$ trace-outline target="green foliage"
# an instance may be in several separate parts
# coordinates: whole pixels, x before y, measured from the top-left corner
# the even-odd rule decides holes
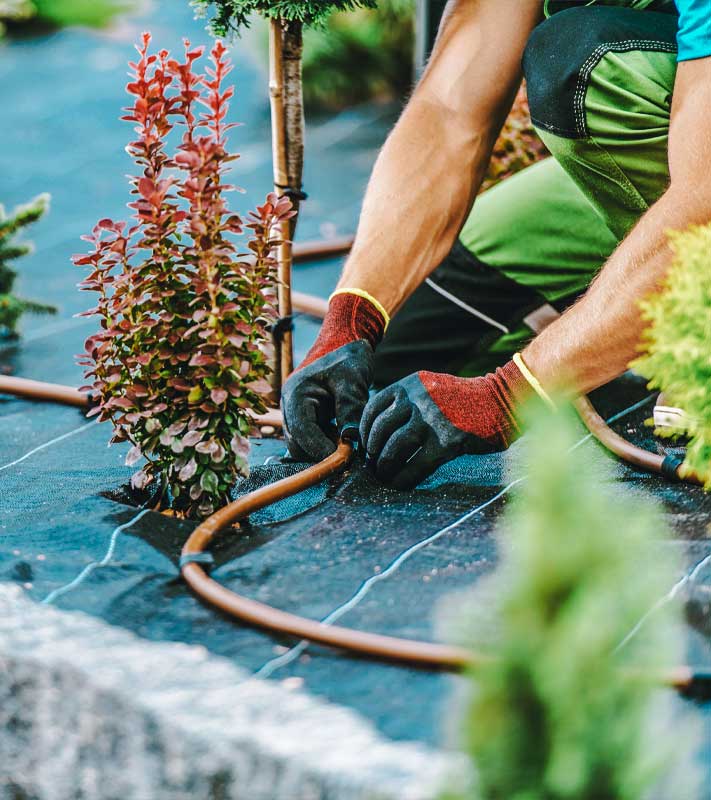
[[[94,27],[106,26],[118,13],[134,8],[134,0],[0,0],[0,36],[2,32],[2,21],[13,23],[31,24],[37,22],[59,27],[74,25],[84,25]]]
[[[403,97],[409,90],[412,82],[414,36],[414,0],[381,0],[375,9],[358,9],[351,13],[343,12],[333,14],[324,25],[306,31],[304,37],[303,81],[305,104],[313,106],[339,108],[377,98]]]
[[[47,22],[61,27],[72,25],[85,25],[95,27],[101,27],[106,25],[118,14],[132,8],[134,4],[128,0],[31,0],[36,9],[38,17]]]
[[[684,429],[677,432],[690,437],[683,469],[697,474],[705,481],[706,489],[711,488],[711,407],[708,400],[711,387],[711,361],[709,357],[709,332],[711,328],[711,225],[693,227],[686,231],[669,234],[674,255],[673,262],[660,291],[641,304],[643,318],[650,323],[644,334],[642,344],[645,354],[630,365],[650,380],[650,387],[663,389],[667,404],[684,409],[688,419]]]
[[[664,524],[649,508],[632,499],[613,495],[608,472],[591,460],[590,453],[574,447],[572,411],[552,415],[545,411],[530,418],[527,462],[535,466],[506,513],[500,566],[487,591],[488,610],[496,621],[495,633],[468,630],[469,644],[480,650],[485,637],[496,659],[471,671],[472,691],[464,726],[464,743],[475,764],[479,782],[470,798],[489,800],[640,800],[657,780],[670,750],[649,731],[651,705],[658,695],[652,675],[660,671],[663,660],[677,658],[675,630],[665,610],[646,625],[619,650],[618,645],[672,582],[669,560],[651,565],[655,546],[651,539],[663,536]],[[693,797],[682,791],[677,797]]]
[[[374,7],[377,0],[191,0],[191,5],[195,8],[198,15],[204,16],[211,12],[210,30],[217,36],[225,36],[229,33],[236,32],[242,27],[248,25],[250,15],[258,13],[268,18],[296,21],[306,24],[322,24],[333,11],[353,9],[359,7]]]
[[[15,209],[10,215],[6,215],[4,208],[0,204],[0,335],[15,334],[18,321],[23,313],[54,313],[56,309],[50,306],[19,298],[12,294],[17,273],[11,265],[15,260],[31,252],[31,244],[16,242],[16,235],[20,230],[32,224],[45,214],[49,205],[49,196],[44,194],[37,197],[29,203]]]

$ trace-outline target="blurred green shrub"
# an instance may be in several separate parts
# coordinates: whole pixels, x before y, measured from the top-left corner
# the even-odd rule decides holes
[[[362,8],[348,12],[338,12],[331,15],[324,26],[313,28],[305,32],[303,69],[305,102],[307,106],[335,109],[374,99],[404,98],[411,86],[413,77],[414,20],[414,0],[381,0],[375,9]]]
[[[82,25],[94,27],[102,27],[110,23],[117,14],[129,10],[135,6],[135,0],[0,0],[0,37],[8,26],[19,26],[24,30],[38,24],[59,27],[74,25]]]
[[[15,209],[9,216],[0,204],[0,336],[15,336],[18,322],[23,313],[55,313],[56,309],[51,306],[20,298],[12,293],[17,274],[11,265],[15,260],[31,252],[32,248],[30,244],[16,242],[16,233],[36,221],[45,214],[49,206],[49,195],[42,194],[27,204]]]
[[[664,390],[666,404],[683,409],[686,417],[683,429],[669,434],[684,434],[690,437],[683,469],[695,473],[704,480],[707,489],[711,488],[711,406],[709,399],[711,384],[710,334],[711,330],[711,224],[669,234],[674,259],[660,291],[641,303],[642,315],[649,325],[644,334],[641,347],[646,353],[630,365],[650,380],[649,387]]]
[[[581,449],[576,449],[572,411],[552,415],[544,410],[530,418],[525,442],[531,471],[504,516],[500,566],[486,588],[488,628],[470,620],[466,624],[468,644],[481,651],[483,641],[496,660],[472,670],[470,697],[463,724],[464,749],[472,756],[477,777],[469,797],[478,800],[641,800],[669,765],[672,746],[677,758],[682,750],[679,739],[653,732],[652,721],[661,690],[655,687],[655,674],[678,656],[676,620],[668,607],[660,611],[619,649],[620,643],[671,584],[675,573],[668,549],[663,563],[655,558],[665,526],[656,513],[636,499],[614,494],[609,472]],[[677,785],[679,799],[692,800],[694,790]],[[471,612],[481,614],[482,600],[470,604]]]

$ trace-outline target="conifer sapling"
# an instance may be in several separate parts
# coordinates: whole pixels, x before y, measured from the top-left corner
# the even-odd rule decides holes
[[[204,51],[185,42],[184,61],[174,60],[166,50],[149,54],[150,35],[144,35],[127,89],[134,99],[124,119],[134,123],[137,136],[126,148],[142,172],[131,180],[134,224],[102,219],[86,238],[92,251],[73,260],[90,271],[80,287],[98,294],[97,306],[83,314],[99,317],[101,330],[87,340],[83,360],[99,419],[113,421],[113,441],[130,441],[129,466],[145,457],[148,463],[132,479],[137,489],[159,481],[169,506],[189,516],[205,517],[226,501],[236,478],[248,472],[249,433],[253,428],[253,415],[265,411],[269,390],[269,324],[275,319],[274,250],[281,244],[275,232],[292,213],[288,199],[272,195],[244,220],[228,209],[224,194],[235,188],[224,181],[228,165],[238,157],[228,152],[226,114],[234,89],[222,87],[230,68],[223,43],[215,42],[205,73],[196,70]],[[234,239],[248,229],[248,254],[240,252]],[[171,154],[167,143],[175,126],[181,142]]]
[[[52,314],[57,310],[52,306],[21,298],[13,294],[13,288],[18,274],[10,263],[33,251],[30,243],[16,241],[16,236],[19,231],[35,222],[45,214],[49,206],[49,195],[43,193],[27,204],[17,208],[8,216],[0,204],[0,334],[12,336],[16,334],[17,324],[22,314],[26,312]]]
[[[617,494],[609,471],[577,445],[572,410],[553,415],[545,408],[527,418],[526,463],[533,465],[502,521],[501,564],[470,601],[471,618],[461,623],[459,639],[494,658],[471,669],[470,699],[463,722],[463,745],[475,764],[476,785],[457,798],[470,800],[642,800],[673,761],[681,764],[687,748],[679,737],[669,737],[653,723],[668,721],[658,705],[662,691],[656,683],[663,670],[681,659],[679,609],[667,604],[640,626],[640,622],[679,575],[667,547],[658,558],[665,532],[663,520],[644,501]],[[677,784],[678,797],[695,798],[694,786]]]

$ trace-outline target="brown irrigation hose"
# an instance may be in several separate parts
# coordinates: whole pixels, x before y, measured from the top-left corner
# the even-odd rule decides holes
[[[0,393],[34,400],[47,401],[84,408],[89,407],[90,403],[88,395],[74,388],[52,383],[47,383],[10,376],[0,376]]]
[[[182,550],[180,564],[182,576],[199,597],[227,614],[244,622],[269,630],[376,659],[410,664],[415,666],[454,671],[491,662],[493,657],[449,645],[385,636],[342,627],[329,625],[283,611],[235,593],[210,578],[203,566],[213,563],[207,549],[220,532],[254,512],[272,503],[300,492],[345,468],[351,460],[353,449],[349,442],[343,440],[331,456],[299,473],[257,490],[224,507],[200,524],[189,537]],[[659,683],[686,693],[706,688],[711,676],[683,666],[659,675]]]
[[[279,499],[293,495],[344,469],[352,456],[352,446],[344,441],[332,456],[294,476],[282,480],[247,495],[219,510],[195,529],[184,546],[181,559],[181,572],[186,581],[201,598],[236,618],[260,627],[366,656],[424,667],[453,670],[483,663],[490,658],[464,649],[440,644],[389,637],[325,624],[282,611],[234,593],[210,578],[199,563],[210,560],[206,549],[218,533],[239,520]],[[633,446],[611,431],[584,397],[577,404],[586,425],[603,444],[626,460],[656,472],[662,471],[662,458]],[[70,387],[4,376],[0,376],[0,393],[88,408],[90,404],[90,396]],[[682,666],[660,676],[660,682],[683,692],[694,692],[706,686],[711,677]],[[262,424],[280,425],[281,419],[278,410],[257,419]]]
[[[460,669],[468,665],[480,662],[483,658],[463,649],[440,644],[402,639],[328,625],[279,610],[239,595],[225,588],[208,576],[200,564],[208,546],[219,532],[255,511],[283,498],[296,494],[345,468],[351,459],[353,451],[351,444],[343,440],[334,453],[323,461],[297,474],[257,490],[224,507],[207,519],[194,530],[183,547],[181,559],[181,572],[186,581],[200,597],[228,614],[250,624],[299,638],[372,657],[437,668]]]
[[[322,241],[311,241],[300,243],[295,243],[293,247],[293,259],[294,263],[298,263],[330,258],[348,254],[352,247],[354,240],[352,236],[348,236]]]
[[[0,395],[7,395],[21,397],[26,399],[50,402],[82,408],[90,408],[92,404],[90,394],[82,392],[75,388],[53,383],[47,383],[11,376],[0,375]],[[255,423],[260,426],[270,426],[276,428],[282,428],[282,415],[278,409],[269,409],[266,413],[255,416]]]
[[[587,397],[583,396],[574,401],[574,407],[587,428],[598,441],[612,453],[624,461],[653,473],[661,474],[668,478],[702,486],[705,482],[693,473],[682,471],[683,460],[672,456],[663,456],[636,446],[612,430],[596,411]]]

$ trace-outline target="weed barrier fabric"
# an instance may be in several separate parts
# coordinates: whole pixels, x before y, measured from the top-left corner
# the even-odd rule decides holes
[[[251,671],[276,680],[289,679],[313,693],[358,710],[390,738],[437,744],[443,742],[443,721],[456,677],[374,662],[279,637],[235,623],[193,597],[177,573],[179,550],[194,525],[116,501],[132,472],[123,465],[125,446],[107,447],[109,427],[86,421],[78,410],[6,398],[0,400],[0,580],[18,583],[37,601],[48,600],[61,608],[84,611],[149,639],[197,643]],[[518,446],[504,456],[466,457],[450,463],[410,494],[379,486],[358,461],[342,475],[253,515],[241,531],[220,536],[213,550],[217,565],[212,575],[228,588],[285,610],[383,634],[422,639],[441,639],[438,611],[448,596],[472,586],[496,566],[493,530],[510,497],[509,484],[527,471]],[[617,463],[609,492],[634,492],[664,507],[676,540],[661,544],[640,569],[651,569],[668,548],[681,551],[688,572],[695,575],[679,588],[687,607],[689,664],[711,667],[711,547],[705,531],[711,519],[711,499],[696,487],[676,484]],[[304,468],[287,460],[281,439],[254,440],[252,477],[236,488],[236,495]],[[599,411],[608,418],[647,396],[641,382],[625,378],[594,397]],[[649,402],[615,423],[615,430],[648,448],[656,444],[644,421],[651,411]],[[711,764],[711,707],[698,705],[698,711],[706,720],[706,765]],[[581,444],[590,458],[609,458],[597,444],[588,439]],[[679,709],[690,709],[691,703],[678,699]]]

